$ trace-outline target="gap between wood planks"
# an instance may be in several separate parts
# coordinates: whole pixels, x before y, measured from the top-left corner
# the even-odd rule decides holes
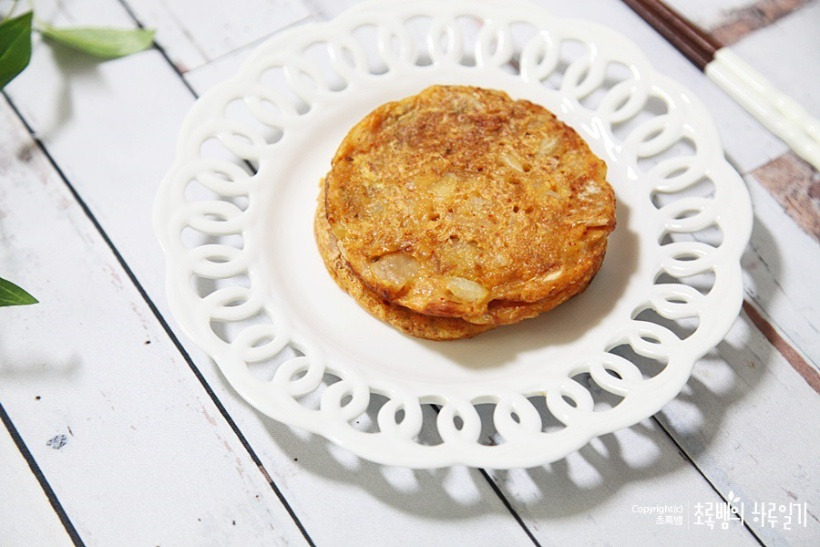
[[[755,326],[766,338],[771,344],[798,373],[815,391],[816,393],[820,393],[820,373],[810,364],[801,355],[756,308],[750,301],[744,299],[742,306],[743,309]]]
[[[707,477],[705,473],[689,455],[685,451],[676,440],[669,430],[666,429],[661,421],[655,414],[652,419],[670,440],[678,449],[679,454],[692,466],[710,487],[728,507],[733,505],[733,502],[719,490],[715,484]],[[766,546],[761,539],[751,527],[749,523],[745,520],[741,523],[747,531],[757,542],[760,546]]]
[[[0,421],[5,426],[17,448],[25,460],[40,485],[50,504],[54,510],[72,542],[76,546],[84,546],[84,543],[78,533],[44,474],[7,413],[0,402]]]

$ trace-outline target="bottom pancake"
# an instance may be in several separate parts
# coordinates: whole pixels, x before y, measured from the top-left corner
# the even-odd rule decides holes
[[[354,272],[341,254],[326,217],[324,202],[324,184],[321,185],[314,225],[315,237],[320,254],[328,271],[337,284],[346,292],[364,309],[375,317],[390,324],[408,335],[431,340],[454,340],[468,338],[503,325],[513,324],[536,316],[555,307],[573,296],[583,292],[594,276],[594,272],[579,278],[572,284],[542,300],[530,303],[499,300],[492,302],[481,323],[472,322],[459,318],[423,314],[392,302],[372,290]],[[588,271],[596,272],[600,263]]]

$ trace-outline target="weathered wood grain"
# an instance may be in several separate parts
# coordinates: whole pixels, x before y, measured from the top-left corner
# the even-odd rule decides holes
[[[754,170],[752,174],[775,198],[797,225],[820,243],[820,174],[809,165],[792,153],[788,153]]]
[[[812,0],[759,0],[750,5],[730,10],[724,15],[724,21],[710,27],[710,33],[722,43],[726,45],[730,45],[737,42],[749,34],[771,24],[808,4]]]
[[[820,401],[815,390],[797,372],[757,328],[747,314],[743,313],[723,342],[697,363],[684,391],[658,414],[659,420],[726,500],[732,492],[745,505],[748,524],[765,545],[811,545],[817,536],[820,489],[817,479],[820,468],[820,430],[817,426]],[[783,521],[770,527],[755,521],[751,512],[755,503],[774,503],[788,507],[791,503],[806,504],[808,522],[798,527],[795,520],[789,530],[783,528]]]
[[[491,475],[542,545],[598,544],[605,545],[662,545],[702,544],[756,545],[754,537],[738,523],[718,532],[705,526],[691,526],[691,514],[696,504],[720,504],[722,499],[692,466],[688,456],[680,452],[654,420],[646,420],[633,427],[600,437],[570,456],[551,465],[522,470],[496,471]],[[578,534],[585,528],[597,530],[595,538]],[[666,521],[666,517],[674,518],[676,513],[682,517],[679,524]],[[656,520],[660,514],[662,522]]]
[[[711,29],[721,25],[728,21],[732,14],[745,9],[750,9],[758,0],[721,0],[717,1],[707,0],[665,0],[667,4],[672,7],[687,18],[702,28],[707,29]]]
[[[179,71],[183,73],[207,63],[241,47],[257,42],[282,28],[307,17],[311,12],[298,0],[248,0],[232,3],[228,8],[221,0],[177,0],[170,2],[159,0],[128,0],[127,5],[144,26],[157,29],[156,41],[162,44]]]
[[[748,298],[752,301],[768,322],[772,323],[785,340],[817,370],[820,356],[820,316],[818,312],[819,301],[815,296],[817,281],[820,276],[820,255],[817,248],[817,241],[798,226],[779,203],[754,176],[747,176],[746,180],[755,210],[755,221],[750,243],[742,258],[744,282]]]
[[[0,140],[0,261],[6,275],[23,283],[40,301],[38,305],[2,309],[0,328],[0,400],[83,541],[98,544],[174,544],[188,541],[217,543],[232,538],[243,543],[302,544],[301,533],[231,429],[195,378],[98,232],[8,104],[3,100],[0,104],[0,124],[8,138]]]
[[[777,330],[771,323],[766,320],[749,300],[743,302],[743,310],[757,329],[764,335],[769,342],[798,373],[803,377],[806,382],[815,392],[820,393],[820,373],[810,364],[803,357]]]

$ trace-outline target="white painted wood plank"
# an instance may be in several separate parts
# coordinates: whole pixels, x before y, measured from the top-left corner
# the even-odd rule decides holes
[[[720,494],[721,498],[705,483],[701,489],[681,484],[674,451],[665,454],[664,444],[653,440],[657,429],[653,421],[603,437],[560,463],[562,472],[550,473],[557,465],[538,471],[495,473],[501,487],[513,500],[513,505],[544,543],[566,543],[573,538],[565,531],[581,516],[567,509],[556,519],[556,508],[562,509],[592,500],[596,508],[588,514],[599,528],[608,531],[607,541],[616,544],[680,544],[701,541],[707,544],[747,542],[751,537],[726,535],[729,530],[741,531],[739,521],[732,521],[724,531],[719,520],[715,528],[697,524],[695,513],[699,505],[713,513],[729,497],[744,511],[746,523],[766,545],[813,545],[817,536],[820,489],[816,479],[820,470],[820,432],[817,426],[820,404],[816,393],[743,314],[721,344],[696,364],[693,375],[681,394],[657,415],[662,423]],[[635,511],[635,506],[682,506],[684,528],[658,523]],[[774,521],[764,524],[754,508],[775,504]],[[645,480],[663,484],[666,489],[661,495],[640,483]],[[648,527],[623,530],[626,523],[642,517]],[[553,507],[544,508],[545,492],[558,493]],[[608,500],[598,506],[597,496],[612,495],[621,514]],[[578,493],[566,488],[568,476]],[[634,462],[635,454],[643,454],[644,462]]]
[[[205,65],[189,71],[184,74],[185,79],[200,96],[214,86],[230,78],[236,74],[241,64],[259,44],[251,44],[239,48]],[[322,21],[312,16],[293,25],[296,27]]]
[[[177,544],[187,542],[301,544],[302,536],[261,473],[160,326],[84,213],[4,100],[0,105],[0,121],[5,137],[0,143],[3,178],[0,188],[0,260],[4,275],[21,283],[42,302],[34,306],[3,308],[0,318],[0,400],[83,540],[94,544]]]
[[[129,0],[128,4],[145,27],[157,28],[156,41],[161,44],[181,72],[193,69],[243,46],[253,43],[309,15],[308,9],[297,0],[247,0],[240,2],[233,2],[227,8],[222,0],[178,0],[171,2],[160,0]]]
[[[820,420],[820,400],[815,392],[768,342],[743,314],[724,341],[697,364],[683,393],[663,409],[659,416],[661,421],[725,497],[731,491],[745,507],[747,522],[766,545],[816,545],[820,523],[817,510],[820,499]],[[756,504],[775,503],[781,518],[770,526],[754,520],[753,509]],[[806,505],[806,521],[797,523],[794,507],[790,528],[785,527],[785,513],[778,510],[781,506],[789,508],[791,504]]]
[[[0,424],[0,460],[2,467],[0,474],[0,539],[0,543],[9,547],[29,545],[69,546],[73,544],[36,478],[6,428]]]
[[[791,344],[816,368],[820,368],[820,301],[817,297],[817,281],[820,277],[820,254],[817,241],[801,230],[765,188],[751,175],[746,180],[754,203],[756,219],[750,243],[743,258],[744,281],[748,297],[757,304]]]
[[[342,13],[346,10],[355,5],[361,3],[361,0],[304,0],[304,3],[308,6],[315,17],[321,20],[326,20],[331,19]]]
[[[685,457],[681,455],[654,421],[646,420],[637,425],[599,438],[570,456],[551,465],[523,470],[495,471],[493,477],[542,545],[605,545],[622,546],[645,545],[756,545],[755,540],[740,523],[734,523],[725,530],[716,530],[694,524],[693,512],[697,504],[718,504],[722,501],[706,481],[702,480]],[[584,532],[589,528],[595,530],[594,534]]]
[[[18,3],[15,13],[19,14],[30,9],[35,12],[36,20],[45,22],[55,26],[112,26],[128,28],[132,26],[131,20],[121,7],[113,3],[98,3],[93,0],[75,0],[71,2],[70,6],[63,2],[51,0],[33,2],[29,4],[22,2]],[[10,8],[12,2],[5,1],[6,10]],[[40,23],[35,22],[35,27]]]
[[[499,545],[532,545],[524,531],[513,519],[482,475],[477,470],[458,467],[435,470],[417,470],[382,466],[361,460],[315,436],[300,437],[281,424],[267,423],[277,445],[261,448],[260,459],[276,463],[275,480],[282,486],[295,511],[317,545],[385,545],[390,546],[471,545],[493,547]],[[238,412],[237,419],[242,421],[243,430],[252,431],[258,428]]]
[[[759,0],[666,0],[668,4],[691,20],[704,28],[712,28],[724,22],[732,10],[741,9],[754,4]],[[315,16],[322,19],[329,19],[341,13],[350,7],[360,2],[360,0],[302,0],[308,5]],[[610,7],[606,5],[605,9]]]
[[[119,226],[118,236],[125,239],[119,247],[124,248],[126,262],[130,262],[129,249],[140,249],[142,259],[159,265],[164,262],[158,243],[141,248],[136,242],[145,242],[147,235],[153,233],[150,213],[159,181],[173,162],[177,132],[192,101],[191,93],[183,86],[156,86],[153,80],[178,82],[178,76],[157,51],[149,50],[121,59],[99,62],[61,48],[50,48],[35,36],[32,61],[25,71],[5,88],[29,124],[44,143],[62,142],[61,157],[83,158],[84,167],[79,175],[67,161],[64,172],[81,192],[86,184],[95,186],[100,192],[120,192],[128,198],[111,199],[104,208],[97,208],[92,200],[89,205],[102,224],[114,223]],[[53,24],[59,25],[89,20],[98,25],[133,27],[134,22],[118,1],[91,2],[83,0],[69,5],[51,2],[38,1],[38,10],[54,14],[49,18]]]

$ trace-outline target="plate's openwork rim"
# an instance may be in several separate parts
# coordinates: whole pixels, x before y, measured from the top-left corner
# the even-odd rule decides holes
[[[714,123],[705,107],[687,89],[656,72],[636,45],[610,30],[588,22],[556,18],[529,4],[510,2],[464,2],[367,2],[328,22],[289,29],[257,47],[238,74],[198,99],[182,126],[175,163],[160,186],[154,210],[154,226],[167,260],[167,296],[173,313],[188,335],[213,358],[232,386],[257,409],[281,422],[317,433],[360,456],[381,463],[414,467],[437,467],[456,464],[495,468],[528,467],[560,459],[595,437],[646,419],[677,395],[689,377],[693,363],[722,339],[738,314],[742,300],[740,257],[751,232],[751,206],[742,178],[726,163]],[[298,131],[301,119],[329,98],[350,96],[359,87],[430,72],[493,75],[535,90],[552,85],[567,118],[587,121],[583,132],[600,131],[607,143],[608,161],[618,164],[639,196],[646,247],[641,266],[651,271],[642,298],[629,303],[627,316],[612,319],[606,337],[556,374],[530,380],[526,391],[488,385],[476,397],[443,388],[422,396],[399,380],[373,380],[353,363],[337,364],[309,333],[299,332],[271,300],[258,255],[262,248],[249,229],[261,217],[253,198],[263,185],[265,160],[288,151],[288,132]],[[325,44],[327,66],[339,81],[333,83],[303,54],[307,45]],[[372,46],[382,64],[376,72],[353,29],[374,28]],[[229,117],[228,106],[238,100],[266,131]],[[206,156],[202,144],[215,138],[237,161]],[[268,70],[280,74],[289,97],[263,82]],[[567,40],[582,44],[583,54],[564,60],[561,47]],[[255,363],[274,361],[272,378],[261,378],[250,370]],[[536,30],[518,46],[511,28],[520,23]],[[408,29],[410,20],[427,21],[421,43]],[[660,370],[649,376],[638,364],[643,359],[660,365]],[[601,408],[596,398],[602,394],[619,399],[617,405]],[[618,64],[627,74],[617,81],[607,70]],[[560,427],[545,428],[542,413],[552,415]],[[711,189],[707,196],[692,193],[705,179]],[[464,20],[474,22],[475,35],[465,36]],[[186,231],[201,236],[196,245],[185,241]],[[690,280],[708,277],[706,290]],[[192,184],[207,192],[203,198],[190,189]],[[433,442],[421,430],[434,428]],[[550,77],[560,73],[560,83],[549,84]],[[374,393],[381,403],[374,411]],[[493,437],[487,441],[487,421]],[[704,234],[720,234],[714,241]]]

